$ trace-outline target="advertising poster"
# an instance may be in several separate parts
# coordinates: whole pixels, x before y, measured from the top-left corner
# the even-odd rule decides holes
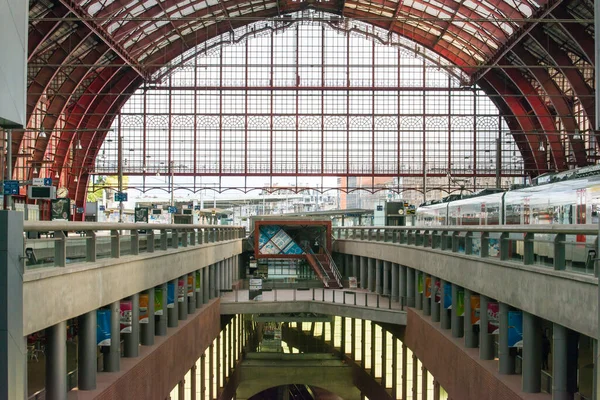
[[[120,333],[131,333],[132,329],[132,301],[120,301]]]
[[[51,220],[66,220],[66,221],[70,220],[71,206],[71,200],[68,198],[59,198],[51,200]]]
[[[168,283],[167,288],[168,288],[167,293],[167,308],[174,308],[175,294],[175,285],[172,283]]]
[[[262,279],[254,279],[254,278],[249,280],[249,300],[253,300],[258,301],[262,300]]]
[[[192,274],[188,275],[187,295],[188,297],[192,297],[194,294],[195,287],[194,286],[194,278]]]
[[[200,284],[200,271],[196,271],[195,276],[196,274],[195,286],[195,290],[196,292],[200,292],[201,287]]]
[[[446,282],[443,289],[444,291],[443,295],[444,297],[444,303],[443,305],[445,309],[450,309],[452,306],[451,284]]]
[[[512,347],[523,348],[523,328],[522,311],[508,311],[508,346]]]
[[[464,291],[463,289],[459,289],[457,295],[457,316],[464,316],[464,308],[465,304]]]
[[[489,302],[487,311],[488,315],[488,334],[499,334],[499,304],[496,302]]]
[[[440,280],[436,280],[435,289],[435,297],[434,299],[436,303],[440,303],[441,301],[441,282]]]
[[[430,298],[431,296],[431,277],[427,276],[425,280],[425,296],[426,298]]]
[[[97,309],[97,346],[110,346],[111,342],[110,321],[110,316],[111,314],[110,309]]]
[[[471,305],[471,324],[474,325],[478,324],[480,319],[480,296],[478,295],[471,295],[470,301]]]
[[[348,278],[349,282],[349,288],[352,289],[357,289],[357,278],[355,277],[350,277]]]
[[[418,276],[417,285],[418,293],[423,293],[424,291],[424,285],[423,278],[423,274],[419,273]]]
[[[271,242],[273,242],[279,249],[283,249],[287,247],[292,241],[292,240],[288,234],[282,229],[281,229],[271,238]]]
[[[136,207],[134,210],[134,222],[147,223],[148,223],[149,208],[145,207]]]
[[[156,288],[155,291],[155,299],[154,297],[155,303],[155,315],[163,315],[163,293],[162,289]]]
[[[178,279],[177,302],[184,302],[186,294],[186,289],[184,279]]]
[[[305,252],[298,245],[298,244],[293,241],[291,242],[290,242],[288,246],[283,249],[281,253],[289,255],[295,255],[302,254]]]
[[[140,294],[139,297],[139,323],[142,324],[147,324],[149,320],[149,309],[148,311],[149,296],[146,294]]]

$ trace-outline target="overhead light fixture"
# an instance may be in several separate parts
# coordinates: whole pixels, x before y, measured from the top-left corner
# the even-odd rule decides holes
[[[573,135],[573,139],[576,140],[581,140],[582,138],[582,136],[578,128],[577,127],[574,131]]]
[[[58,171],[56,171],[55,176],[56,179],[59,179],[60,177],[60,175]]]
[[[47,134],[45,133],[44,128],[45,127],[41,126],[40,131],[38,137],[41,138],[47,138]]]
[[[80,139],[78,139],[76,147],[77,150],[82,150],[82,147]]]
[[[77,183],[78,182],[78,178],[76,175],[74,178],[74,182]]]
[[[157,171],[156,176],[159,177],[161,176],[160,172]]]
[[[543,141],[540,141],[538,150],[541,152],[545,152],[546,150],[545,146]]]
[[[35,175],[39,174],[39,170],[38,167],[35,167],[33,171],[33,172]]]

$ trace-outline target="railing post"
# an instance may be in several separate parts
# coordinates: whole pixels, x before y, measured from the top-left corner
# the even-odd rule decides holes
[[[448,248],[448,231],[442,231],[440,235],[440,249],[443,250],[447,250]]]
[[[529,265],[533,264],[534,258],[534,234],[532,233],[526,233],[524,236],[523,241],[524,247],[523,262],[525,265]]]
[[[139,253],[139,234],[138,230],[130,230],[130,239],[131,245],[130,243],[131,250],[131,254],[134,255],[138,255]]]
[[[458,252],[459,244],[459,232],[457,231],[453,231],[452,234],[451,239],[452,237],[452,252]]]
[[[433,230],[432,232],[431,230],[431,248],[434,249],[440,248],[440,235],[439,237],[438,231]]]
[[[96,255],[97,247],[97,236],[95,231],[90,230],[85,233],[87,238],[86,243],[86,261],[89,262],[95,262],[97,259],[97,253]]]
[[[553,264],[555,270],[564,270],[566,261],[565,258],[565,245],[566,235],[561,233],[555,235],[554,242],[554,266]]]
[[[55,249],[54,264],[58,267],[62,267],[66,266],[67,250],[67,246],[66,237],[63,231],[54,231],[55,244],[54,242]]]
[[[146,230],[146,238],[147,244],[146,251],[150,253],[154,252],[155,249],[154,242],[155,237],[154,232],[152,229],[148,229],[150,230]]]
[[[161,250],[167,250],[168,246],[168,233],[167,229],[162,229],[161,232]]]
[[[499,239],[500,241],[500,259],[503,260],[508,260],[509,256],[509,233],[505,232],[502,232]]]
[[[120,258],[120,246],[121,248],[120,241],[120,231],[118,230],[111,230],[111,257],[114,258]]]
[[[171,246],[173,249],[177,249],[179,245],[179,231],[176,229],[172,229],[171,232],[171,237],[172,241]]]
[[[195,229],[191,229],[189,232],[189,237],[191,247],[196,245],[196,231]]]
[[[181,241],[182,239],[182,247],[187,247],[188,245],[188,231],[184,229],[183,231],[182,229]]]
[[[473,232],[471,231],[467,231],[465,237],[465,254],[468,255],[472,255],[473,243]]]
[[[480,237],[481,245],[480,252],[480,256],[481,258],[485,258],[489,257],[489,233],[487,232],[482,232]]]

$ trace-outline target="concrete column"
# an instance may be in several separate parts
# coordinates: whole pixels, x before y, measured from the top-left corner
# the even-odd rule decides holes
[[[422,298],[423,306],[423,315],[428,316],[432,315],[431,314],[431,297],[429,298],[426,297],[426,281],[429,276],[428,274],[422,274],[424,275],[423,279],[424,285],[424,290]],[[431,292],[431,287],[430,290]]]
[[[360,257],[360,277],[359,275],[360,287],[362,289],[366,289],[368,288],[367,283],[367,270],[368,258],[366,257]]]
[[[195,313],[196,309],[196,272],[194,271],[187,275],[192,277],[191,288],[188,289],[191,290],[191,296],[186,296],[186,298],[188,305],[188,315]]]
[[[478,348],[479,337],[475,333],[473,329],[473,325],[471,323],[471,316],[472,312],[471,305],[471,299],[472,291],[465,288],[464,291],[464,301],[465,307],[463,323],[464,321],[464,326],[465,348]]]
[[[79,332],[78,333],[78,386],[79,390],[91,390],[96,389],[97,361],[97,313],[96,309],[78,317]]]
[[[217,290],[216,286],[217,282],[216,277],[216,264],[213,264],[209,266],[209,290],[210,296],[209,294],[210,299],[212,299],[216,297]]]
[[[46,377],[45,398],[49,400],[67,399],[67,362],[66,339],[66,321],[63,321],[46,329],[46,347],[45,351],[46,363]]]
[[[209,279],[210,266],[205,266],[205,267],[201,269],[201,275],[202,279],[201,283],[202,303],[206,305],[209,301],[210,297],[210,277]]]
[[[167,308],[167,283],[165,283],[157,288],[162,292],[162,314],[158,316],[155,326],[155,334],[158,336],[166,336],[167,330],[167,318],[168,320],[167,313],[168,313]]]
[[[353,256],[345,253],[344,258],[344,272],[342,276],[346,278],[352,275],[352,266]]]
[[[515,368],[515,356],[510,354],[510,350],[508,346],[508,312],[510,309],[509,305],[504,303],[499,303],[499,340],[498,347],[499,369],[500,374],[514,374]]]
[[[215,298],[221,297],[222,281],[221,277],[223,268],[222,262],[217,262],[215,265]]]
[[[124,356],[130,358],[139,356],[139,340],[140,336],[139,317],[139,295],[140,294],[136,293],[129,298],[132,304],[132,318],[131,333],[127,334],[124,334]]]
[[[541,389],[541,351],[542,339],[541,322],[539,318],[527,312],[522,311],[523,325],[523,350],[522,373],[522,388],[524,393],[538,393]]]
[[[460,286],[452,284],[452,301],[451,318],[451,322],[452,336],[458,338],[463,337],[464,333],[464,321],[463,323],[464,316],[458,316],[458,307]]]
[[[171,308],[166,308],[167,312],[168,323],[168,327],[178,327],[178,304],[179,306],[178,299],[178,278],[173,280],[168,283],[174,285],[174,301]],[[167,304],[166,297],[165,299],[165,304]]]
[[[140,333],[141,331],[140,340],[142,345],[149,346],[154,344],[155,326],[154,310],[155,296],[155,291],[153,287],[151,289],[142,293],[148,296],[148,307],[147,305],[148,323],[140,323]]]
[[[567,372],[568,368],[567,359],[567,328],[561,325],[555,323],[553,324],[552,345],[552,364],[553,368],[552,373],[552,400],[566,400],[570,399],[567,384]]]
[[[372,258],[368,258],[368,266],[367,277],[368,285],[367,289],[371,292],[375,292],[376,287],[375,286],[375,275],[376,263],[376,259]]]
[[[444,307],[444,302],[446,287],[445,281],[444,280],[440,280],[441,295],[440,314],[440,325],[441,329],[449,329],[451,328],[451,324],[450,319],[449,310]]]
[[[202,280],[202,270],[199,270],[195,272],[195,284],[199,283],[199,289],[194,288],[195,293],[195,297],[196,309],[202,308],[203,300],[202,287],[204,286],[204,282]]]
[[[111,327],[110,325],[111,337],[110,346],[108,346],[108,353],[104,353],[104,372],[118,372],[120,368],[120,303],[121,302],[117,301],[110,304],[110,317]]]
[[[185,320],[187,319],[188,311],[187,301],[188,285],[188,279],[187,274],[179,278],[179,280],[183,280],[183,298],[181,302],[179,302],[179,297],[177,295],[175,301],[180,303],[178,305],[178,319],[181,320]]]
[[[382,277],[383,269],[383,261],[376,258],[375,263],[375,289],[376,293],[381,294],[383,294],[383,281]]]
[[[400,296],[406,298],[406,305],[409,307],[415,307],[416,302],[415,291],[415,269],[402,265],[400,267],[400,274],[399,278],[400,282]]]
[[[439,290],[436,284],[439,280],[437,277],[433,276],[431,278],[431,288],[432,286],[431,293],[431,318],[433,322],[440,322],[440,303],[436,301],[436,294],[439,298]]]
[[[391,299],[394,303],[395,302],[399,301],[399,265],[396,263],[392,263],[391,266]]]
[[[0,375],[0,399],[27,399],[27,350],[23,326],[23,264],[19,259],[23,254],[23,214],[19,211],[0,211],[0,291],[3,295],[0,304],[0,371],[4,371]],[[11,3],[16,5],[21,3],[16,0]],[[10,375],[6,371],[13,371]]]
[[[358,281],[359,274],[360,262],[361,257],[354,255],[352,255],[352,276],[356,277]]]
[[[390,284],[391,264],[392,263],[388,261],[384,261],[383,264],[383,295],[390,296],[391,292]]]
[[[479,349],[479,358],[483,360],[490,360],[494,358],[494,343],[493,336],[488,333],[488,322],[489,320],[487,311],[488,307],[489,300],[488,296],[480,295],[480,303],[479,340],[480,344]]]
[[[414,270],[414,284],[415,308],[418,310],[422,310],[423,306],[423,298],[424,292],[423,294],[419,292],[419,277],[421,276],[422,272],[418,270]]]

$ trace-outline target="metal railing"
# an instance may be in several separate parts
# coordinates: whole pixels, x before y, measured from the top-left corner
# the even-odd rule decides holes
[[[446,226],[424,227],[335,227],[334,232],[336,239],[373,241],[406,245],[427,248],[485,258],[516,262],[526,265],[544,266],[556,270],[564,270],[597,276],[596,264],[598,240],[598,225],[511,225],[489,226]]]
[[[329,262],[331,270],[337,283],[338,283],[339,287],[343,287],[342,282],[342,278],[337,266],[334,261],[332,256],[329,251],[328,251],[326,246],[323,246],[322,248]]]
[[[24,221],[25,262],[27,269],[46,267],[64,267],[68,264],[78,262],[94,262],[103,258],[119,258],[125,255],[135,255],[204,244],[244,238],[245,234],[244,228],[235,226],[170,224],[113,223]]]
[[[310,265],[311,261],[319,267],[319,271],[315,271],[320,277],[325,287],[329,288],[329,279],[330,279],[329,275],[322,264],[318,259],[313,251],[309,246],[305,246],[303,249]]]

